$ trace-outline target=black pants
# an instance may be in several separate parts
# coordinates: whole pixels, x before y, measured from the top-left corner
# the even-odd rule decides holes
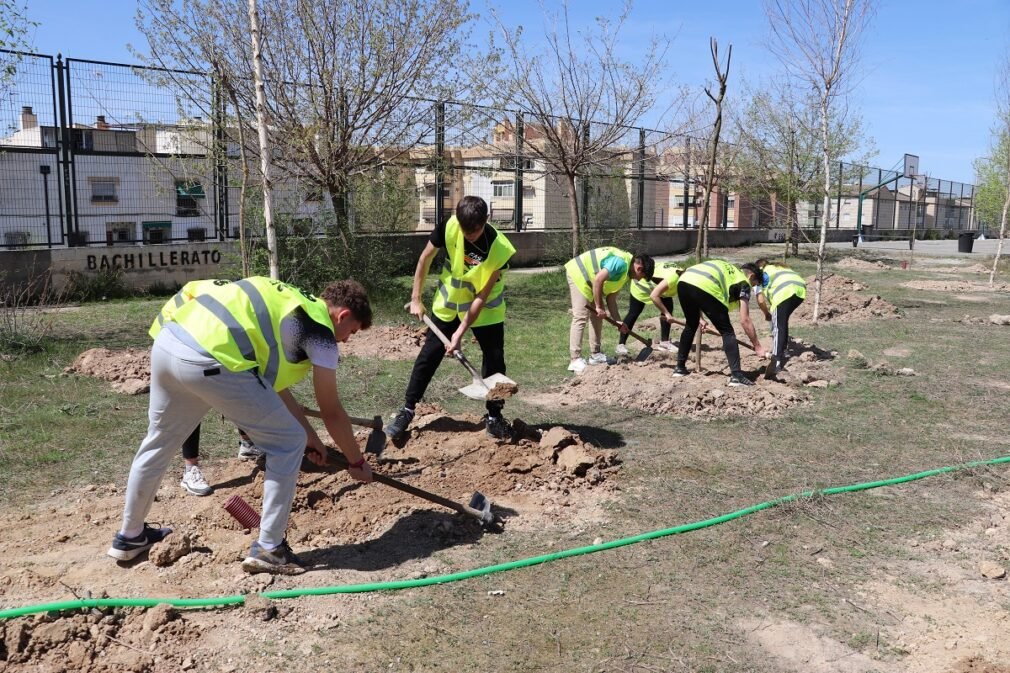
[[[791,315],[799,306],[803,301],[803,299],[794,295],[785,300],[775,308],[775,337],[772,354],[775,359],[781,361],[785,359],[786,350],[789,340],[789,335],[788,322]]]
[[[731,373],[740,372],[740,360],[739,347],[728,309],[720,301],[703,290],[687,283],[678,283],[678,298],[685,316],[686,325],[680,337],[677,361],[679,365],[684,365],[688,358],[701,317],[702,312],[722,336],[724,351],[726,355]]]
[[[632,330],[638,318],[646,305],[631,295],[628,310],[623,321],[630,331]],[[669,341],[670,335],[670,324],[661,318],[660,323],[661,341]],[[673,301],[672,297],[662,297],[660,302],[672,313],[673,311]],[[626,344],[629,335],[623,332],[619,338],[619,344]]]
[[[182,450],[183,458],[189,460],[195,460],[199,458],[200,426],[199,424],[183,443]],[[240,438],[248,440],[247,434],[241,429],[239,429]]]
[[[415,361],[405,395],[405,408],[412,409],[420,402],[432,378],[446,355],[445,346],[430,328]],[[504,323],[470,328],[479,343],[483,357],[481,372],[482,377],[506,373],[506,366],[504,354]],[[447,323],[430,314],[433,322],[448,339],[460,325],[459,318]],[[504,400],[487,401],[486,407],[490,416],[499,416],[504,405]]]

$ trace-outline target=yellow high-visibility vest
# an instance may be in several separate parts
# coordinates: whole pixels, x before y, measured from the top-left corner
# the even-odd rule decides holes
[[[592,289],[594,279],[601,269],[601,262],[609,255],[615,255],[621,257],[626,263],[629,270],[619,279],[609,279],[604,282],[602,292],[604,297],[619,291],[630,278],[633,255],[615,247],[605,246],[584,252],[565,264],[566,273],[588,302],[592,303],[594,299]]]
[[[432,310],[439,319],[448,322],[465,315],[477,295],[486,285],[495,271],[500,270],[515,253],[515,248],[503,233],[495,229],[498,233],[491,245],[486,258],[479,264],[467,269],[464,260],[465,240],[460,224],[454,215],[446,222],[445,231],[446,259],[441,271]],[[471,326],[475,327],[501,323],[505,318],[506,308],[504,294],[504,274],[501,274],[489,294],[480,313]]]
[[[676,272],[684,269],[678,263],[669,262],[660,262],[656,264],[654,276],[668,282],[668,289],[661,295],[665,297],[675,297],[679,274]],[[650,277],[637,280],[631,280],[630,285],[630,293],[634,298],[643,303],[651,303],[651,294],[657,285]]]
[[[288,361],[282,346],[280,328],[283,319],[299,307],[313,320],[333,332],[333,327],[326,302],[285,283],[264,277],[251,277],[232,283],[216,286],[178,307],[171,319],[185,329],[202,348],[229,370],[235,372],[255,369],[260,377],[278,391],[285,389],[304,378],[312,368],[309,359],[298,362]]]
[[[166,321],[171,320],[177,310],[185,303],[192,300],[196,295],[201,294],[215,287],[227,284],[232,281],[209,279],[191,281],[187,283],[165,303],[149,329],[149,334],[153,340],[157,337]]]
[[[719,300],[723,305],[730,309],[740,300],[729,301],[729,288],[741,282],[748,282],[746,275],[734,265],[722,260],[710,260],[687,268],[681,275],[678,282],[683,283],[697,287]]]
[[[768,300],[771,309],[773,310],[789,297],[795,296],[805,300],[806,292],[806,282],[799,274],[788,268],[769,264],[764,267],[763,272],[768,276],[768,282],[764,292]]]

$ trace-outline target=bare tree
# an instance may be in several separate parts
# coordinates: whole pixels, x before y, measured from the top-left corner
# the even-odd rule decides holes
[[[1005,192],[1000,219],[1000,231],[996,254],[990,271],[989,280],[990,287],[994,286],[998,265],[1002,255],[1004,239],[1006,232],[1008,210],[1010,210],[1010,56],[1005,56],[1000,68],[996,93],[998,116],[998,120],[993,158],[999,167],[997,172],[1002,174],[1002,187]]]
[[[263,75],[259,14],[255,0],[248,0],[248,12],[250,24],[250,34],[252,47],[253,75],[255,91],[257,128],[260,154],[265,224],[269,257],[269,270],[271,278],[277,280],[279,276],[276,230],[274,225],[272,200],[273,186],[271,178],[271,153],[268,132],[268,122],[266,114],[266,99]]]
[[[765,9],[772,35],[770,47],[791,76],[803,82],[817,93],[820,116],[820,132],[823,170],[822,215],[812,320],[816,324],[819,312],[828,222],[831,210],[831,161],[830,131],[832,118],[845,115],[844,102],[858,58],[859,41],[872,16],[873,7],[870,0],[765,0]]]
[[[819,199],[823,182],[820,131],[820,115],[817,98],[805,87],[801,89],[784,80],[771,80],[746,93],[748,100],[732,124],[737,167],[732,176],[732,188],[752,198],[773,222],[785,230],[785,245],[784,258],[798,253],[799,239],[806,234],[798,226],[798,202]],[[859,163],[867,162],[872,154],[872,141],[866,137],[859,115],[832,118],[829,136],[831,156],[852,156],[860,151],[854,162]]]
[[[702,217],[698,232],[695,255],[698,260],[702,259],[702,252],[707,258],[708,254],[708,233],[710,214],[709,210],[711,195],[714,186],[718,154],[718,149],[723,120],[723,102],[725,98],[732,55],[732,44],[728,50],[724,69],[719,59],[717,39],[710,37],[710,49],[718,85],[715,95],[709,86],[705,86],[704,91],[706,95],[713,103],[715,114],[715,119],[711,136],[709,142],[709,154],[705,178],[705,188],[703,200]]]
[[[495,14],[495,21],[503,37],[505,66],[499,82],[500,103],[523,112],[528,129],[533,124],[540,139],[525,143],[525,150],[545,164],[547,170],[564,178],[565,195],[568,199],[573,255],[580,253],[580,209],[576,180],[598,168],[609,171],[614,158],[627,153],[619,146],[632,126],[639,124],[643,116],[654,108],[659,92],[664,90],[665,57],[670,41],[655,37],[649,41],[642,56],[635,62],[624,60],[618,55],[618,39],[632,8],[629,0],[615,18],[597,18],[594,29],[578,31],[572,28],[567,2],[562,2],[558,14],[552,14],[543,6],[545,21],[544,47],[539,52],[523,41],[522,27],[510,28]]]
[[[483,83],[472,75],[487,58],[486,51],[459,38],[474,19],[464,0],[428,3],[423,0],[274,0],[259,7],[262,32],[262,61],[269,140],[276,148],[275,167],[281,176],[290,177],[328,195],[335,218],[335,235],[348,247],[352,241],[348,215],[348,192],[353,178],[389,164],[408,161],[413,150],[427,141],[435,124],[435,101],[450,97],[467,100]],[[145,0],[137,22],[152,48],[148,59],[162,67],[217,71],[226,75],[241,116],[249,120],[255,107],[252,55],[244,0]]]

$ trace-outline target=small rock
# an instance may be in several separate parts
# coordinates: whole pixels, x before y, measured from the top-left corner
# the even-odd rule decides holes
[[[576,438],[574,434],[559,426],[556,426],[549,429],[541,438],[539,444],[541,448],[558,450],[576,443]]]
[[[1003,579],[1006,575],[1006,569],[1001,565],[992,561],[983,561],[979,567],[982,576],[988,579]]]
[[[807,383],[807,387],[818,388],[829,388],[829,382],[825,380],[814,380]]]
[[[994,314],[989,316],[989,323],[996,325],[1010,325],[1010,315],[1002,315]]]
[[[190,534],[185,532],[174,532],[159,543],[153,546],[149,554],[149,558],[154,565],[160,567],[165,567],[171,565],[180,559],[192,552],[192,540]]]
[[[901,376],[915,376],[916,372],[911,368],[901,368],[896,371],[896,373]]]
[[[143,628],[145,631],[154,632],[169,622],[174,620],[178,617],[178,612],[173,606],[162,603],[148,610],[144,617]]]
[[[834,567],[834,563],[831,559],[824,557],[817,557],[816,562],[823,567],[829,569]]]
[[[503,596],[505,595],[505,591],[503,590],[491,590],[487,591],[487,596]]]
[[[583,446],[576,445],[566,447],[559,452],[557,459],[557,465],[565,470],[566,472],[575,476],[585,476],[588,470],[595,465],[596,458],[586,450]]]
[[[603,538],[601,537],[598,537],[594,538],[593,543],[594,546],[599,545],[603,543]]]
[[[943,548],[949,550],[956,550],[957,546],[956,542],[952,539],[946,539],[942,544]]]

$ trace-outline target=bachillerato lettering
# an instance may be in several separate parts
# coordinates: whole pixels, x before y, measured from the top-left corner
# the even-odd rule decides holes
[[[215,248],[211,250],[194,250],[147,252],[93,255],[87,255],[87,269],[92,271],[118,269],[122,270],[182,267],[219,264],[221,260],[221,252]]]

